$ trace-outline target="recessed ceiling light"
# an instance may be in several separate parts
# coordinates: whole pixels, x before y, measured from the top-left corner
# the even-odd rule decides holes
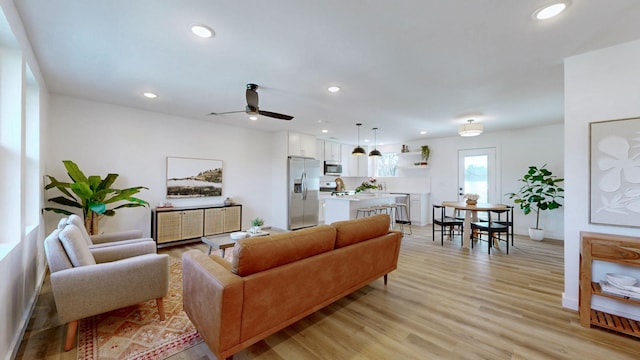
[[[150,92],[144,92],[143,95],[144,96],[147,98],[152,99],[154,99],[158,97],[158,95],[154,93]]]
[[[545,20],[556,16],[566,9],[569,5],[569,1],[565,1],[561,2],[558,2],[547,5],[535,11],[533,15],[534,19],[541,20]]]
[[[342,89],[338,86],[331,86],[326,89],[330,92],[335,93],[340,91]]]
[[[254,121],[258,120],[258,116],[252,115],[253,116],[249,116],[249,119]]]
[[[420,134],[423,135],[427,133],[427,131],[420,131]]]
[[[192,26],[191,27],[191,31],[197,36],[203,38],[210,38],[214,36],[215,34],[213,30],[207,26],[203,25],[194,25]]]
[[[326,133],[330,132],[326,129],[321,130],[322,133]]]

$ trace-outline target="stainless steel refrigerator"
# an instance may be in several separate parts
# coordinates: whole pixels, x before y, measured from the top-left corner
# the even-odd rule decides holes
[[[315,159],[298,157],[288,157],[288,229],[291,230],[318,225],[319,221],[319,197],[320,161]]]

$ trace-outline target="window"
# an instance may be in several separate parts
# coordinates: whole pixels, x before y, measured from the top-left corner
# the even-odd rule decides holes
[[[397,174],[398,157],[397,153],[383,153],[381,157],[377,158],[374,162],[374,173],[376,177],[389,177],[396,176]]]

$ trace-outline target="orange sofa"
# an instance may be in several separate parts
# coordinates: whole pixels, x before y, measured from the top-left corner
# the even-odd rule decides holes
[[[386,285],[387,274],[396,269],[402,235],[399,231],[389,230],[390,220],[388,215],[381,214],[373,216],[262,237],[249,238],[238,241],[234,247],[234,255],[232,264],[216,255],[209,256],[198,250],[192,250],[183,254],[183,299],[185,311],[209,347],[218,359],[225,359],[276,332],[383,276]]]

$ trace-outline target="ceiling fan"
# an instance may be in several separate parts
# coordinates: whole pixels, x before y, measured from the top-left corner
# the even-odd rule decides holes
[[[284,120],[289,120],[293,119],[293,116],[272,112],[268,111],[260,110],[258,104],[259,103],[257,90],[259,85],[250,83],[246,85],[246,99],[247,103],[245,111],[234,111],[230,112],[216,113],[213,112],[209,115],[218,115],[245,112],[250,115],[261,115],[265,116],[279,119]]]

